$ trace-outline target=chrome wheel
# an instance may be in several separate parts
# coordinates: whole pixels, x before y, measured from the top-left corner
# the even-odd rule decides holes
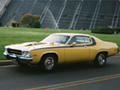
[[[99,63],[102,67],[104,65],[106,61],[104,55],[100,54],[102,55],[99,55],[98,60]]]
[[[49,70],[51,70],[54,66],[54,59],[51,57],[47,57],[45,60],[44,64],[46,69]]]
[[[105,54],[101,53],[97,55],[94,61],[95,65],[101,67],[105,66],[106,64],[106,58]]]
[[[47,72],[54,70],[55,66],[56,68],[57,62],[57,57],[53,54],[46,54],[48,55],[44,55],[41,60],[39,64],[40,67],[42,71]]]

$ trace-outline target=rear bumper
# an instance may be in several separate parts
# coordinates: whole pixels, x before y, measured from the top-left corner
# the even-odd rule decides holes
[[[4,51],[3,55],[4,53],[4,57],[5,55],[7,59],[16,59],[18,61],[33,61],[33,58],[30,58],[22,57],[18,55],[14,55],[6,54]]]

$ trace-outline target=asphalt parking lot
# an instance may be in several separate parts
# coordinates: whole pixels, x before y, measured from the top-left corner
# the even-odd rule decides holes
[[[0,89],[3,90],[89,90],[119,90],[120,80],[120,55],[119,55],[108,58],[107,64],[106,66],[101,68],[95,67],[93,63],[77,63],[64,65],[60,65],[52,72],[48,73],[44,73],[40,71],[38,67],[34,66],[26,67],[21,67],[16,64],[6,65],[4,65],[0,66]]]

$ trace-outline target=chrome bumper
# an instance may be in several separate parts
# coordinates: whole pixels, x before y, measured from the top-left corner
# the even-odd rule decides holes
[[[16,59],[18,61],[32,61],[34,59],[32,58],[28,58],[17,55],[12,54],[14,55],[6,54],[4,51],[3,55],[4,54],[5,57],[6,55],[7,59]]]

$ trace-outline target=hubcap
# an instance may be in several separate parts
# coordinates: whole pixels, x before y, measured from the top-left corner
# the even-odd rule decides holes
[[[44,64],[45,64],[45,68],[48,70],[51,70],[54,66],[54,59],[51,57],[47,57],[49,58],[46,58]]]
[[[102,55],[101,54],[98,58],[99,63],[100,65],[104,65],[105,61],[105,57]]]

